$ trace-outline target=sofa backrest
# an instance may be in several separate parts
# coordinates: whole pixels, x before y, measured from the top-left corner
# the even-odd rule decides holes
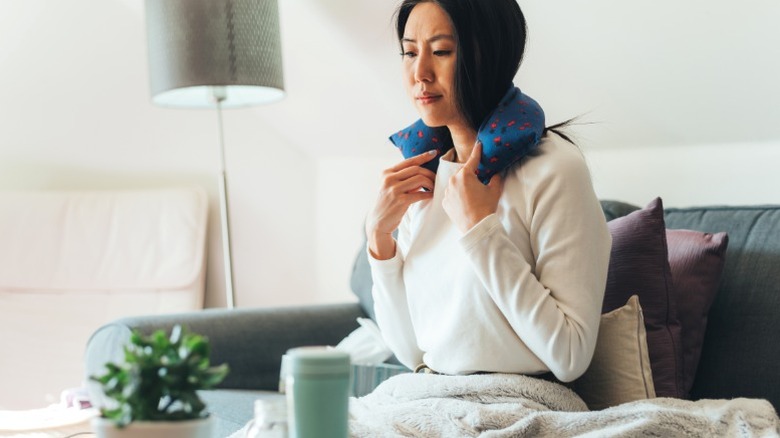
[[[780,380],[777,372],[780,361],[780,343],[776,337],[780,331],[780,206],[669,208],[665,210],[666,227],[672,229],[690,229],[712,233],[724,231],[730,236],[719,289],[709,313],[706,332],[697,374],[691,393],[692,398],[718,398],[751,397],[766,398],[778,409],[780,405]]]
[[[204,266],[206,229],[207,197],[202,189],[194,187],[147,190],[38,191],[0,191],[0,227],[3,237],[0,247],[0,290],[24,292],[41,291],[61,293],[95,291],[110,293],[122,290],[173,290],[202,288],[199,279]],[[203,300],[201,289],[197,298]]]

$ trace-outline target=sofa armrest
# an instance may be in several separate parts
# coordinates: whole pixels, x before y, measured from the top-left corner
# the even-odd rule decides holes
[[[209,339],[212,351],[211,360],[212,365],[228,363],[231,371],[219,387],[223,388],[267,390],[276,391],[278,387],[281,356],[290,348],[308,345],[335,345],[359,326],[356,319],[365,315],[357,303],[295,307],[241,309],[211,309],[187,313],[124,318],[101,327],[89,339],[85,355],[87,376],[105,373],[104,364],[110,361],[120,361],[123,357],[123,346],[128,344],[132,328],[147,334],[159,329],[169,331],[174,324],[184,325],[191,331],[205,336]],[[96,384],[88,384],[93,400],[100,402],[102,397]]]

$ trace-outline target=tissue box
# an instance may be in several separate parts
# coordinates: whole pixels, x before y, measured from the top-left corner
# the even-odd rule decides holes
[[[356,397],[360,397],[370,393],[381,383],[391,377],[398,374],[412,372],[409,369],[401,365],[383,363],[376,365],[352,365],[352,396]]]

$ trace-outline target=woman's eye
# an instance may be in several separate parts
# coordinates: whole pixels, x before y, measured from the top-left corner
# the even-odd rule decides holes
[[[406,51],[401,53],[401,55],[404,57],[411,58],[416,56],[416,53],[415,53],[411,51]]]
[[[450,50],[438,50],[433,52],[433,54],[436,56],[447,56],[451,54],[453,52]]]

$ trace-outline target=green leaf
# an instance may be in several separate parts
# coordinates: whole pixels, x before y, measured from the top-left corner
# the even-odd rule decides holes
[[[124,363],[106,363],[106,374],[90,376],[91,380],[98,382],[106,395],[117,403],[117,408],[101,409],[101,415],[113,421],[121,427],[133,421],[142,420],[154,421],[163,420],[171,421],[205,417],[205,405],[197,395],[196,390],[211,388],[219,384],[230,371],[226,364],[210,368],[210,347],[207,339],[200,335],[188,332],[185,328],[175,325],[168,337],[162,329],[146,337],[136,330],[131,333],[129,345],[124,346]]]

